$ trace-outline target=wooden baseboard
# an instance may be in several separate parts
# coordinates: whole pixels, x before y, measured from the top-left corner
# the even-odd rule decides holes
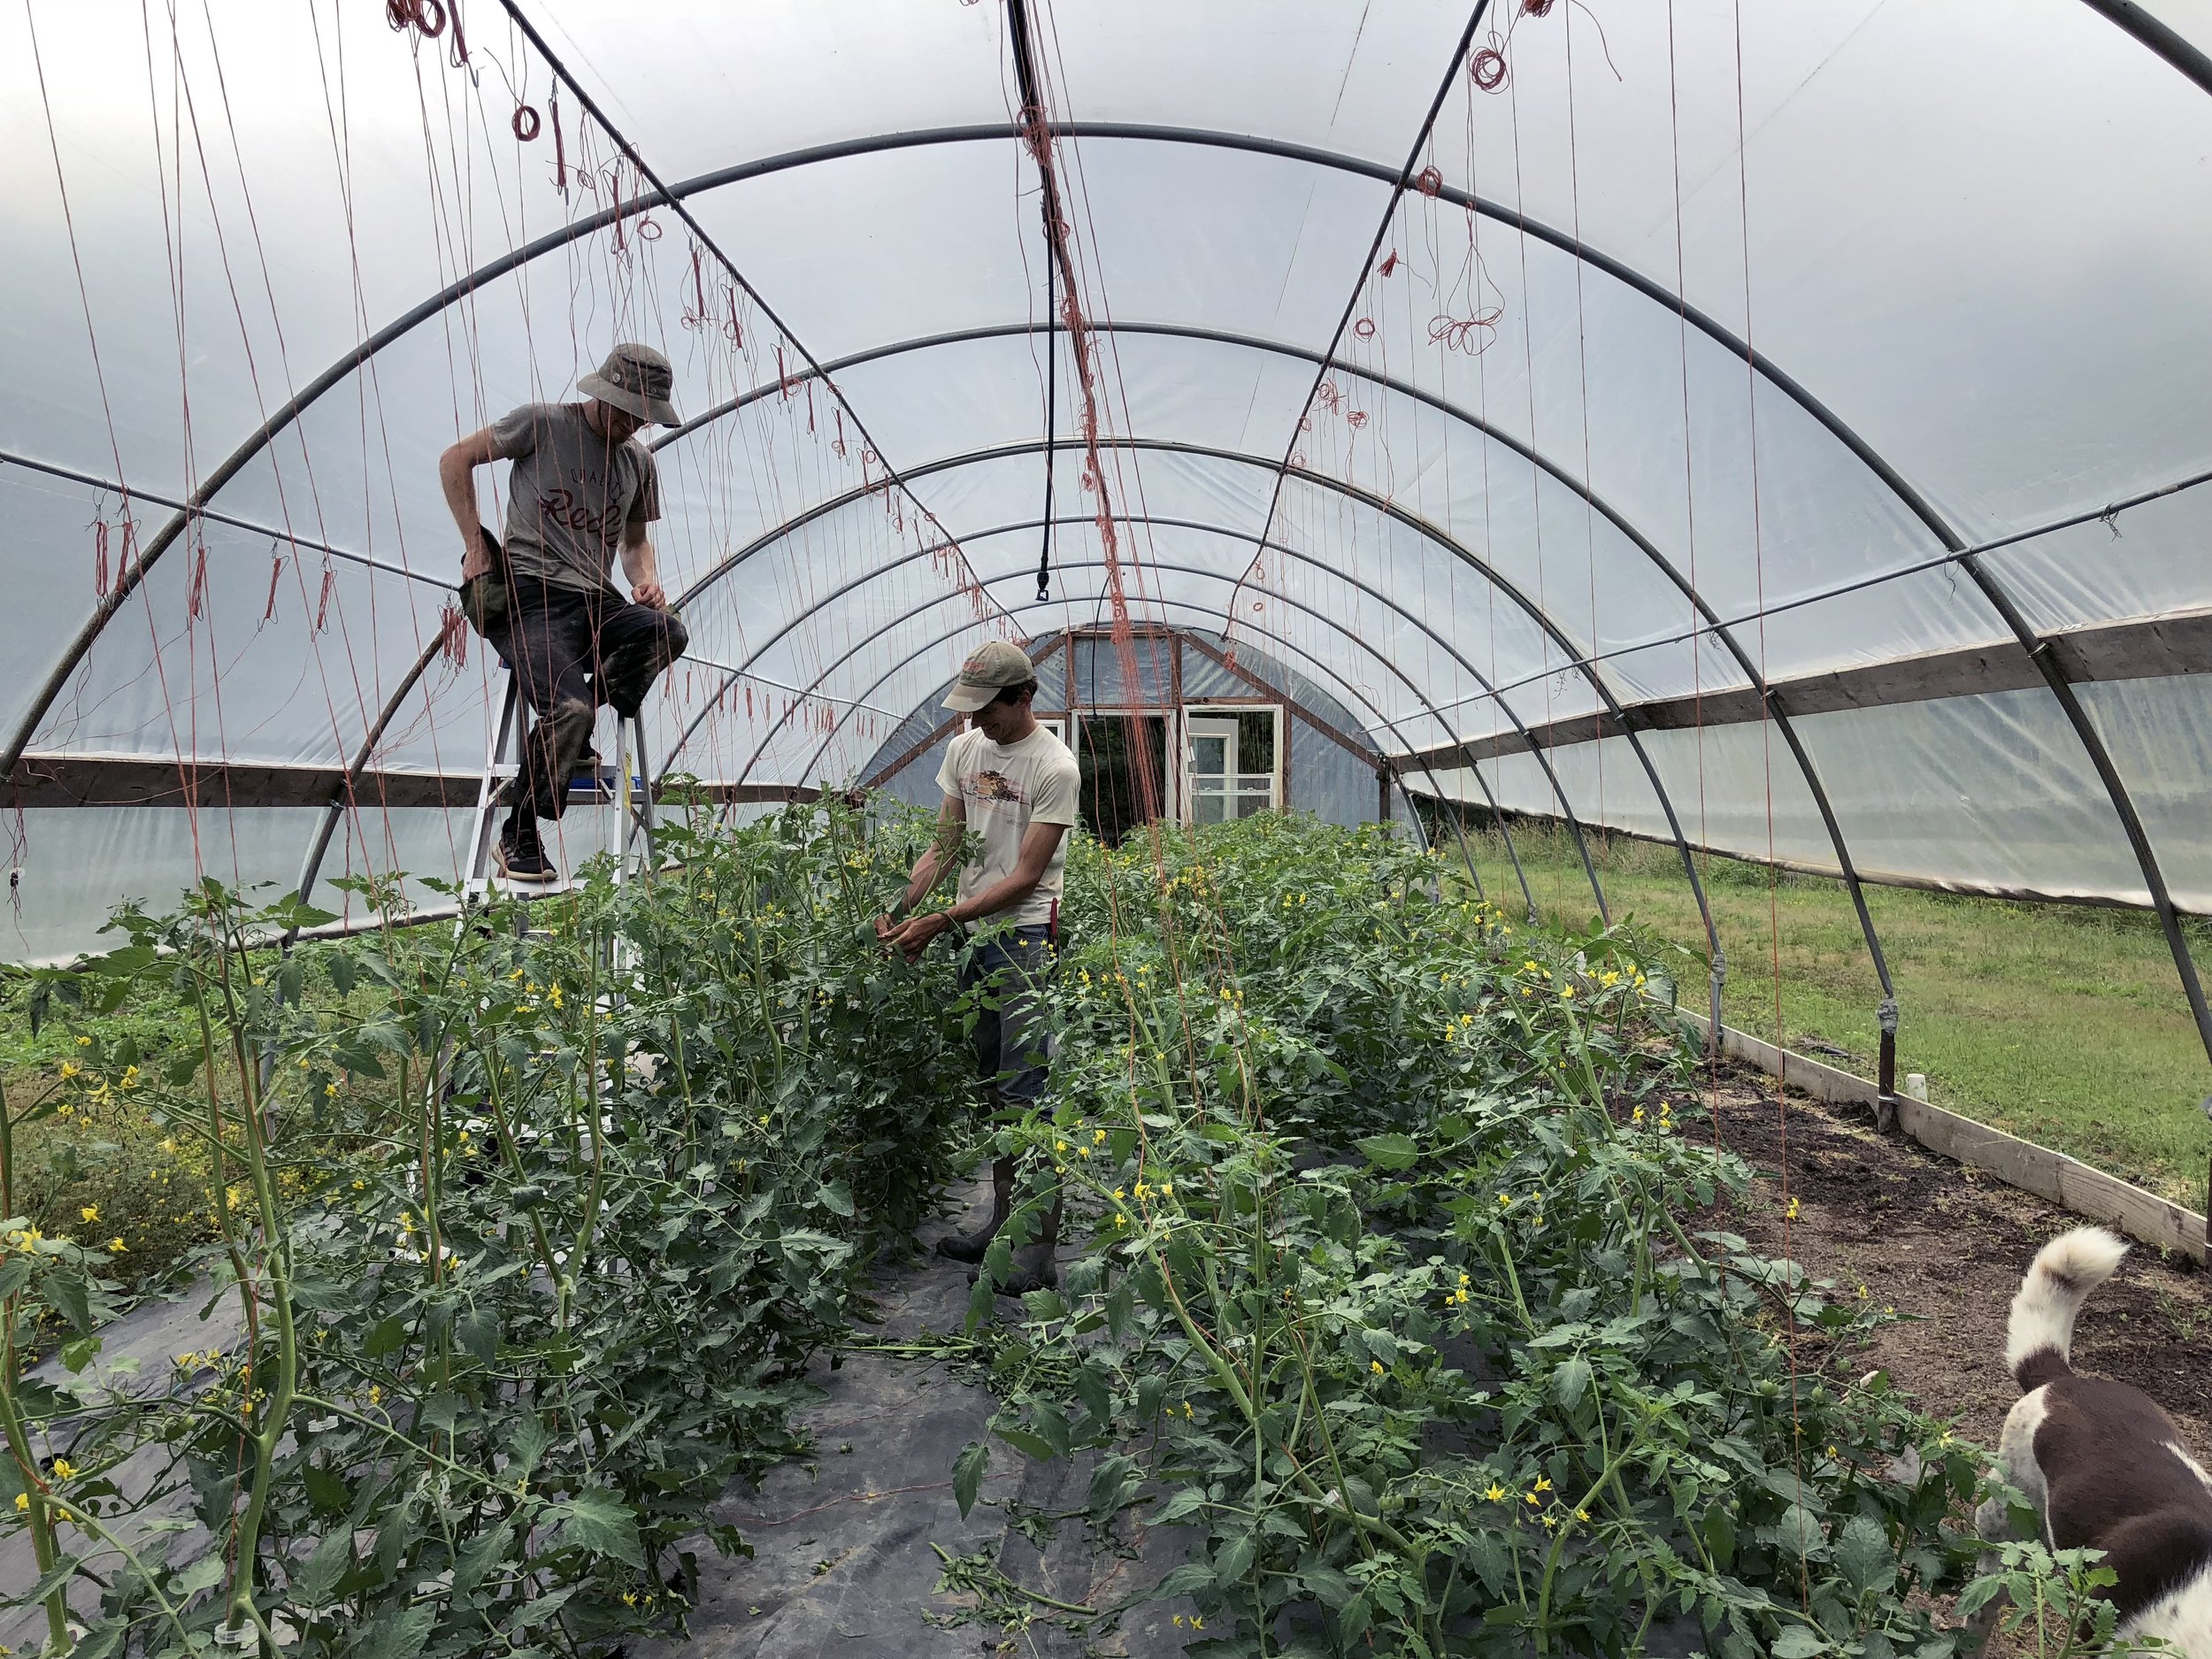
[[[1897,1127],[1927,1149],[1995,1176],[2008,1184],[2156,1248],[2212,1265],[2212,1229],[2206,1217],[2067,1156],[1912,1098],[1897,1098]],[[1722,1052],[1781,1079],[1785,1087],[1824,1102],[1876,1109],[1879,1092],[1872,1082],[1725,1025],[1722,1026]],[[1702,1041],[1709,1022],[1686,1009],[1673,1011]]]

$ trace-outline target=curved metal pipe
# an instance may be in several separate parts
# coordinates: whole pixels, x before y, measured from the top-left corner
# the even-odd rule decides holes
[[[1606,519],[1690,603],[1709,630],[1717,635],[1769,710],[1811,796],[1828,835],[1885,998],[1895,999],[1894,987],[1856,867],[1823,783],[1780,701],[1733,632],[1679,570],[1632,520],[1555,460],[1465,408],[1409,382],[1372,369],[1333,360],[1332,353],[1261,337],[1195,326],[1104,322],[1099,331],[1196,340],[1298,358],[1370,383],[1434,409],[1501,444],[1581,497],[1587,507]],[[1034,334],[1041,326],[1025,322],[954,331],[864,350],[840,360],[839,368],[951,344]],[[763,387],[726,401],[668,436],[669,442],[733,412],[777,388]],[[1261,548],[1275,547],[1262,534]]]
[[[1341,691],[1402,742],[1404,739],[1394,722],[1370,700],[1334,671],[1291,641],[1270,632],[1255,627],[1254,631],[1274,645],[1297,657],[1328,678]],[[871,695],[887,680],[928,651],[935,649],[979,624],[972,618],[918,648],[885,671],[869,688]],[[849,710],[840,716],[800,772],[802,776],[814,765],[835,738],[849,714]],[[1156,598],[1145,601],[1148,604],[1189,611],[1212,620],[1217,613],[1187,602]],[[1010,608],[1010,613],[1016,615],[1030,611],[1055,608],[1060,602],[1048,600],[1026,602]],[[1391,670],[1417,698],[1423,697],[1420,688],[1386,659],[1378,656],[1377,660]],[[1475,874],[1471,854],[1467,851],[1463,833],[1459,839],[1463,857],[1471,876],[1479,888],[1479,878]],[[1438,783],[1425,759],[1420,764],[1432,784]],[[941,603],[960,596],[956,595],[937,602]],[[1438,784],[1439,797],[1442,798],[1441,786]],[[757,747],[754,758],[757,758],[759,750]],[[1217,576],[1218,572],[1202,572]],[[1218,577],[1225,581],[1229,578]]]
[[[2091,8],[2137,40],[2208,93],[2212,93],[2212,58],[2149,12],[2135,0],[2084,0]]]
[[[714,169],[588,214],[481,265],[380,328],[325,370],[267,419],[186,496],[187,503],[148,542],[67,647],[30,701],[0,758],[0,774],[12,769],[71,673],[128,595],[203,506],[312,403],[386,346],[520,265],[659,204],[674,205],[701,192],[833,160],[941,144],[1018,140],[1011,122],[990,122],[841,140]],[[1932,510],[1886,462],[1836,415],[1705,313],[1627,265],[1534,218],[1445,184],[1438,197],[1515,227],[1612,276],[1658,303],[1740,357],[1810,412],[1925,519]],[[1271,156],[1395,184],[1398,173],[1388,165],[1313,147],[1247,134],[1135,123],[1066,121],[1051,124],[1054,135],[1179,143]]]
[[[1545,752],[1511,706],[1495,695],[1495,688],[1452,642],[1381,590],[1310,555],[1277,542],[1261,542],[1249,533],[1185,518],[1157,515],[1118,514],[1124,523],[1194,530],[1257,545],[1322,572],[1370,596],[1418,630],[1494,697],[1500,710],[1520,734],[1550,782],[1603,915],[1607,909],[1579,822]],[[744,671],[807,619],[862,586],[935,551],[926,547],[850,580],[815,600],[750,653],[725,682],[723,691]],[[1479,766],[1469,766],[1498,819],[1507,853],[1532,917],[1536,907],[1503,814]],[[971,541],[1041,527],[1037,520],[1024,520],[968,533]],[[672,747],[663,774],[711,710],[710,701],[691,720]],[[1068,514],[1053,521],[1063,526],[1091,523],[1090,518]],[[940,599],[914,607],[893,622],[902,622]],[[1147,562],[1152,568],[1189,570],[1193,567]],[[1286,597],[1284,601],[1304,611],[1310,609]],[[1441,712],[1431,703],[1431,714]]]
[[[1435,707],[1422,691],[1386,657],[1325,611],[1286,596],[1281,602],[1333,628],[1359,646],[1406,684],[1424,704],[1425,711],[1432,718],[1436,718]],[[802,700],[815,694],[813,688],[836,667],[859,655],[883,635],[930,609],[950,602],[960,595],[942,595],[914,607],[885,623],[864,639],[856,642],[853,648],[835,663],[826,665],[802,695]],[[1510,863],[1522,890],[1529,916],[1533,920],[1536,909],[1525,874],[1511,840],[1509,829],[1506,827],[1502,810],[1479,767],[1470,767],[1499,822]],[[1359,701],[1372,712],[1377,711],[1344,678],[1308,652],[1277,635],[1268,634],[1269,639],[1281,643],[1286,649],[1294,652],[1308,667],[1326,675],[1335,687]],[[1574,835],[1578,849],[1583,846],[1580,826],[1569,800],[1548,764],[1540,755],[1539,758],[1551,781],[1563,816]],[[789,721],[791,711],[786,710],[760,739],[739,772],[740,780],[748,776],[767,746]],[[1225,581],[1231,580],[1223,573],[1201,567],[1147,559],[1146,568],[1168,571]],[[1583,863],[1601,915],[1609,914],[1607,903],[1593,864],[1584,850]],[[1479,895],[1481,891],[1480,879],[1474,870],[1471,854],[1466,851],[1463,826],[1455,824],[1455,829],[1471,878],[1474,880]],[[1438,799],[1445,799],[1432,764],[1424,754],[1414,754],[1414,757],[1423,772],[1438,789]],[[687,727],[674,747],[680,749],[702,724],[708,710],[703,708]],[[1061,570],[1104,569],[1102,561],[1087,560],[1060,565]],[[833,727],[832,732],[802,770],[802,775],[813,765],[835,735]],[[1033,522],[1007,526],[1008,531],[1039,527]],[[1070,518],[1058,521],[1065,523],[1089,523],[1087,518]],[[915,659],[911,654],[896,665],[900,668]],[[1011,574],[988,579],[994,580],[1012,580]],[[1438,643],[1449,652],[1452,649],[1447,642],[1438,639]],[[1143,603],[1179,603],[1183,602],[1147,600]],[[1385,765],[1389,764],[1390,757],[1379,757]],[[1393,723],[1390,728],[1394,734],[1402,735]],[[1394,776],[1398,775],[1398,768],[1391,766]],[[1183,608],[1194,610],[1200,608],[1185,604]],[[1511,710],[1507,710],[1508,718],[1513,718]],[[1174,522],[1154,519],[1147,522]],[[1001,531],[986,534],[1004,534]]]
[[[1433,525],[1396,503],[1344,480],[1294,467],[1286,469],[1310,482],[1365,505],[1427,538],[1489,580],[1573,661],[1578,660],[1572,644],[1540,609],[1491,565]],[[1602,676],[1586,665],[1579,672],[1603,702],[1631,747],[1665,817],[1699,910],[1717,975],[1724,970],[1724,959],[1704,887],[1671,796],[1635,730]],[[1219,447],[1163,440],[1116,437],[1097,440],[1101,448],[1194,455],[1261,468],[1276,466],[1272,461]],[[1034,440],[944,458],[908,469],[910,479],[984,461],[1042,452],[1043,442]],[[764,542],[777,538],[772,534],[703,574],[685,596],[695,597]],[[860,491],[821,503],[791,521],[795,527],[859,497]],[[1060,440],[1055,448],[1073,448],[1082,440]]]

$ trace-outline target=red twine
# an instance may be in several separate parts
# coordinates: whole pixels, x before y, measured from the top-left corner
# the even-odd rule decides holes
[[[1443,314],[1432,318],[1427,334],[1431,343],[1471,355],[1479,355],[1488,347],[1502,312],[1502,306],[1463,319]]]
[[[442,0],[387,0],[386,7],[388,25],[394,32],[403,33],[411,27],[426,38],[436,39],[443,34],[448,19],[446,8]]]
[[[538,111],[526,104],[518,104],[511,120],[511,127],[517,140],[523,142],[532,142],[537,138],[542,127]]]
[[[467,626],[464,615],[455,603],[449,601],[442,610],[439,650],[456,669],[465,667],[467,654]]]
[[[1476,86],[1485,93],[1494,92],[1503,86],[1508,78],[1508,67],[1503,55],[1496,50],[1486,48],[1475,53],[1470,63],[1470,74]]]

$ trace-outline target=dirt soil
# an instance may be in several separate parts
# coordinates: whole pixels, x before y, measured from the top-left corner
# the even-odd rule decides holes
[[[2009,1303],[2037,1248],[2082,1219],[1923,1148],[1901,1135],[1878,1136],[1869,1111],[1789,1095],[1782,1110],[1766,1078],[1724,1071],[1709,1100],[1724,1142],[1761,1171],[1750,1201],[1717,1223],[1745,1235],[1762,1254],[1787,1256],[1848,1290],[1865,1284],[1870,1298],[1914,1318],[1880,1332],[1855,1369],[1885,1368],[1934,1415],[1957,1418],[1962,1435],[1992,1449],[2017,1391],[2002,1363]],[[2167,1409],[2200,1459],[2212,1453],[2212,1273],[2139,1244],[2113,1279],[2090,1298],[2078,1321],[2072,1356],[2078,1369],[2134,1384]],[[1786,1223],[1780,1172],[1786,1139],[1789,1194],[1801,1202],[1797,1219]]]

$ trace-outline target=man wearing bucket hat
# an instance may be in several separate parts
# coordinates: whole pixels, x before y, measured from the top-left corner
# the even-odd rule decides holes
[[[570,776],[589,749],[598,704],[608,703],[625,719],[636,714],[654,678],[686,650],[688,634],[668,608],[647,526],[660,512],[656,462],[634,434],[647,424],[678,425],[669,360],[648,346],[622,343],[578,384],[584,403],[527,403],[448,449],[441,458],[441,481],[463,540],[462,609],[517,676],[518,690],[534,715],[497,849],[498,868],[513,883],[547,884],[559,876],[543,847],[537,821],[563,816]],[[503,542],[483,526],[479,513],[473,470],[501,460],[511,462]],[[618,555],[631,591],[626,602],[611,582]]]
[[[937,779],[943,795],[939,839],[917,864],[895,914],[878,918],[877,933],[887,943],[916,958],[940,933],[959,932],[969,941],[958,973],[963,989],[984,994],[972,1036],[979,1066],[1000,1108],[1019,1113],[1040,1099],[1047,1085],[1051,1048],[1039,1002],[1056,951],[1067,830],[1076,823],[1079,772],[1066,745],[1035,719],[1032,706],[1038,686],[1033,662],[1018,646],[996,640],[982,646],[964,662],[943,706],[968,716],[972,728],[953,740]],[[938,1251],[955,1260],[978,1264],[1012,1211],[1016,1181],[1014,1160],[1009,1156],[994,1161],[991,1214],[980,1229],[940,1240]],[[1052,1286],[1062,1205],[1056,1191],[1038,1232],[1014,1255],[1011,1278],[996,1285],[1002,1294]],[[914,914],[940,883],[970,828],[981,836],[981,856],[960,870],[955,903],[949,909]]]

